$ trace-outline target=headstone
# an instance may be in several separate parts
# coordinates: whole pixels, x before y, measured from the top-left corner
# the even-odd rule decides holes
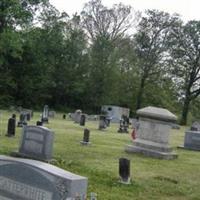
[[[80,125],[80,121],[82,112],[81,110],[76,110],[74,114],[74,121],[75,123],[79,123]]]
[[[48,116],[48,117],[53,118],[55,117],[56,113],[55,111],[49,111]]]
[[[191,128],[190,127],[191,131],[200,131],[200,122],[196,121],[194,123],[193,121]]]
[[[190,150],[193,150],[200,151],[200,131],[188,130],[186,130],[184,140],[184,146],[180,146],[178,147],[186,149]]]
[[[128,133],[129,122],[129,118],[127,116],[123,115],[122,116],[120,122],[120,126],[118,130],[119,133]]]
[[[38,126],[43,126],[43,123],[41,121],[37,121],[36,124]]]
[[[97,194],[93,192],[91,193],[90,194],[90,200],[97,200]]]
[[[42,162],[34,160],[10,157],[0,155],[0,199],[3,200],[76,200],[74,199],[84,200],[86,199],[87,189],[87,178],[74,174],[64,170],[52,165]]]
[[[125,158],[120,158],[119,161],[119,170],[120,180],[121,178],[120,182],[126,184],[130,184],[130,160],[129,160]]]
[[[45,105],[43,110],[42,117],[41,121],[44,123],[48,123],[49,110],[48,105]]]
[[[107,127],[106,120],[106,116],[104,115],[100,115],[99,118],[99,130],[102,130],[106,128]]]
[[[81,126],[85,126],[86,117],[85,114],[81,114],[80,120],[80,124]]]
[[[15,136],[15,133],[16,119],[15,120],[16,117],[13,113],[12,118],[9,118],[8,123],[7,131],[7,135],[5,136],[12,137],[10,136]]]
[[[166,109],[154,107],[146,107],[138,110],[137,113],[139,117],[139,121],[140,125],[139,128],[136,133],[136,139],[132,141],[132,145],[127,145],[125,150],[128,152],[139,153],[141,153],[145,155],[157,158],[168,159],[173,159],[177,158],[177,154],[173,152],[172,153],[172,149],[169,145],[169,138],[171,126],[171,123],[173,123],[176,121],[177,117]]]
[[[16,126],[21,127],[22,127],[27,125],[27,117],[25,113],[20,113],[18,125]]]
[[[66,114],[63,114],[63,119],[66,119]]]
[[[89,140],[90,134],[90,130],[88,129],[84,129],[84,132],[83,141],[80,142],[81,144],[86,145],[90,144]]]
[[[41,126],[25,126],[22,131],[22,136],[20,145],[18,155],[23,157],[27,157],[39,160],[43,160],[47,161],[51,159],[52,157],[53,141],[54,137],[54,133],[49,129],[45,127]]]

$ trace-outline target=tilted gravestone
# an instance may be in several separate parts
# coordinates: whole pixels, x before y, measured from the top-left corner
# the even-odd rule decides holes
[[[137,111],[137,115],[139,116],[139,121],[140,125],[139,128],[136,133],[136,139],[132,141],[132,145],[127,145],[124,151],[136,153],[141,153],[148,156],[157,158],[168,159],[173,159],[177,158],[177,154],[173,152],[172,153],[172,149],[169,145],[169,138],[171,126],[171,123],[173,123],[176,121],[177,117],[166,109],[154,107],[146,107]]]
[[[25,126],[22,131],[22,137],[20,145],[18,154],[21,156],[27,157],[39,160],[50,160],[52,157],[53,143],[54,137],[54,133],[49,129],[45,127],[41,126]]]
[[[0,199],[3,200],[75,200],[73,199],[85,200],[87,191],[87,178],[74,174],[54,166],[46,163],[34,160],[10,157],[0,155]]]

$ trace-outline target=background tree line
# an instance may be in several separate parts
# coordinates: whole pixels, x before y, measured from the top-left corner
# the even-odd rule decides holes
[[[195,118],[200,118],[199,108],[200,102],[200,21],[191,21],[184,23],[178,15],[173,15],[157,10],[148,10],[144,13],[134,13],[131,7],[122,4],[114,5],[110,8],[105,7],[100,0],[92,0],[86,3],[80,15],[75,14],[71,17],[66,13],[61,13],[52,6],[48,0],[1,0],[0,7],[0,105],[4,107],[15,105],[26,107],[40,108],[45,104],[58,109],[71,109],[80,108],[88,112],[98,112],[101,105],[108,104],[130,107],[133,115],[138,108],[150,105],[167,108],[179,116],[181,124],[186,124],[189,115]]]

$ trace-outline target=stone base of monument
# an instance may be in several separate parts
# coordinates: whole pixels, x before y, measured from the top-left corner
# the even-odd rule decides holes
[[[125,151],[129,153],[140,153],[144,155],[161,159],[172,160],[170,159],[175,159],[179,156],[176,153],[172,152],[172,148],[167,145],[162,144],[154,142],[142,140],[140,139],[136,139],[133,143],[132,145],[128,145],[125,147]]]
[[[91,143],[90,142],[80,141],[80,144],[85,145],[90,145]]]

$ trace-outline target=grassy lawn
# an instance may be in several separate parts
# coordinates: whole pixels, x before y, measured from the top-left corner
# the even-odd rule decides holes
[[[131,143],[130,138],[130,134],[121,134],[117,133],[118,128],[118,124],[112,124],[106,131],[98,131],[98,122],[86,122],[86,126],[82,127],[69,120],[63,120],[61,114],[57,114],[55,119],[49,119],[49,124],[45,125],[55,132],[54,153],[54,164],[73,173],[88,177],[88,197],[91,192],[95,192],[98,196],[98,200],[169,200],[200,200],[200,152],[190,151],[179,149],[176,147],[183,144],[185,127],[183,127],[179,130],[172,130],[170,144],[178,154],[178,159],[174,160],[162,160],[145,157],[141,155],[131,154],[124,153],[124,148],[126,144]],[[11,113],[5,111],[1,111],[1,115],[0,136],[0,154],[7,154],[18,149],[21,132],[21,128],[16,128],[16,136],[13,138],[8,138],[4,136],[7,129],[7,121]],[[131,172],[132,182],[129,186],[118,183],[118,161],[120,157],[128,157],[131,161]],[[89,146],[84,146],[80,145],[83,135],[83,131],[86,127],[90,129],[90,140],[92,144]],[[35,124],[40,118],[38,113],[34,113],[34,117],[29,124]],[[18,121],[19,115],[16,116]]]

